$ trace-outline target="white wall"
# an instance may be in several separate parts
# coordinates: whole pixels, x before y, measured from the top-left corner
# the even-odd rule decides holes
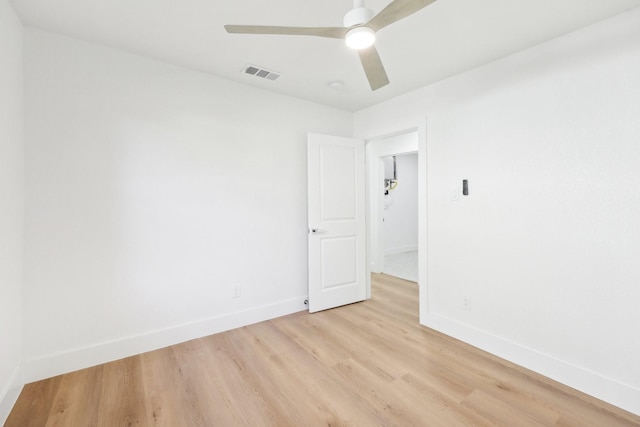
[[[23,181],[24,167],[23,118],[23,36],[22,25],[7,0],[0,0],[0,425],[4,422],[22,386],[21,362],[22,358],[23,328],[22,324],[23,308],[22,290],[24,189]]]
[[[303,309],[307,293],[306,132],[351,136],[353,114],[279,95],[76,40],[31,29],[26,31],[26,205],[25,350],[27,379],[32,380]],[[243,286],[241,298],[230,298],[235,284]]]
[[[356,113],[355,136],[368,139],[421,125],[427,120],[428,254],[421,252],[421,272],[426,268],[427,279],[421,290],[421,321],[640,415],[640,310],[636,309],[640,296],[640,192],[636,187],[640,162],[640,8],[630,12],[486,66]],[[470,179],[470,196],[453,202],[450,196],[464,178]],[[471,310],[462,309],[462,296],[471,296]]]
[[[417,153],[396,155],[396,168],[399,185],[386,196],[383,227],[384,231],[384,246],[385,254],[395,254],[417,250],[418,244],[418,157]],[[385,177],[393,177],[393,162],[392,157],[384,157]]]

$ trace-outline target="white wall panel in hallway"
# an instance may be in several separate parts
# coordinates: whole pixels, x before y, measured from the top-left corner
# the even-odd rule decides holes
[[[387,196],[385,196],[384,221],[383,227],[384,231],[384,245],[385,255],[397,254],[405,252],[416,251],[418,246],[418,153],[396,155],[397,187],[390,189]],[[389,179],[393,174],[393,157],[384,157],[385,177]]]

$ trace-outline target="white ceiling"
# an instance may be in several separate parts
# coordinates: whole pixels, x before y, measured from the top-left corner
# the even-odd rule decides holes
[[[375,92],[370,90],[356,52],[348,49],[341,40],[300,36],[232,35],[225,32],[223,24],[310,26],[342,26],[343,15],[353,6],[353,0],[24,0],[10,0],[24,24],[117,48],[266,89],[353,111],[375,104],[411,90],[462,72],[638,6],[639,0],[439,0],[419,12],[380,31],[376,44],[391,83]],[[275,82],[240,74],[246,64],[253,64],[281,73],[282,77]],[[377,13],[391,0],[366,0],[366,5]],[[332,81],[342,81],[345,87],[339,92],[327,86]]]

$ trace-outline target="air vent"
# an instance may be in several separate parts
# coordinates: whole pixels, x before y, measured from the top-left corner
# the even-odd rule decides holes
[[[252,65],[247,65],[242,71],[243,73],[262,78],[269,80],[277,80],[280,76],[280,74],[263,68]]]

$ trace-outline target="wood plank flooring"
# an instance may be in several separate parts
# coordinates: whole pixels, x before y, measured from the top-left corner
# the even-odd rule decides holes
[[[447,426],[640,426],[640,418],[422,326],[418,324],[417,284],[384,275],[374,275],[372,300],[310,315],[302,312],[30,384],[25,387],[6,423],[5,427],[54,426]]]

